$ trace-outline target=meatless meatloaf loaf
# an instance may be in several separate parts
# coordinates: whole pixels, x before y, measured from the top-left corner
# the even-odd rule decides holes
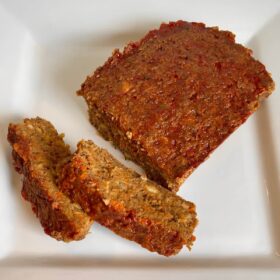
[[[38,217],[46,233],[58,240],[69,241],[82,239],[88,231],[91,224],[90,218],[86,215],[78,204],[74,203],[57,188],[56,180],[62,166],[71,155],[69,148],[64,142],[62,135],[59,135],[55,129],[49,122],[39,118],[33,119],[25,119],[23,123],[17,124],[10,124],[8,132],[8,139],[13,149],[12,153],[14,160],[16,170],[24,176],[23,182],[22,195],[25,199],[31,202],[33,210]]]
[[[115,159],[104,149],[99,148],[90,141],[81,141],[78,145],[78,149],[71,160],[63,169],[60,185],[62,191],[82,206],[83,210],[98,222],[123,237],[136,242],[145,248],[163,255],[168,256],[176,254],[185,245],[190,248],[194,240],[193,232],[197,222],[195,208],[194,204],[186,201],[171,192],[125,167]]]
[[[176,192],[180,185],[191,172],[206,159],[213,150],[220,144],[257,109],[261,100],[269,95],[275,87],[270,75],[266,70],[265,66],[251,56],[252,51],[235,43],[234,34],[227,31],[219,31],[217,27],[207,28],[203,23],[192,23],[179,21],[166,24],[162,24],[159,29],[149,32],[143,39],[138,42],[128,44],[122,53],[117,49],[104,65],[96,70],[94,74],[86,79],[77,93],[85,98],[89,108],[90,121],[97,128],[104,138],[111,140],[128,158],[133,160],[143,167],[150,178]]]

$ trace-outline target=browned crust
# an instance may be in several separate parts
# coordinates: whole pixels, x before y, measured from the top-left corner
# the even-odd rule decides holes
[[[251,50],[235,43],[234,36],[231,32],[218,30],[218,28],[207,28],[204,24],[179,21],[161,25],[158,30],[151,31],[139,42],[131,43],[121,52],[117,49],[104,65],[96,70],[94,74],[86,79],[78,93],[85,98],[89,108],[90,121],[106,139],[110,140],[129,158],[133,160],[143,167],[150,178],[176,192],[187,176],[208,157],[210,153],[214,150],[257,109],[261,100],[269,95],[274,90],[274,82],[263,64],[253,58]]]
[[[186,201],[151,181],[140,177],[139,175],[122,165],[117,161],[106,151],[97,147],[90,141],[81,141],[78,145],[78,149],[68,164],[64,167],[60,183],[61,190],[76,202],[82,206],[83,210],[101,224],[105,226],[124,238],[137,242],[143,247],[151,251],[167,256],[177,254],[185,244],[189,249],[195,239],[193,232],[197,222],[195,208],[194,204]]]
[[[54,127],[48,122],[39,118],[34,119],[25,119],[23,123],[17,124],[10,124],[8,132],[8,140],[12,146],[12,154],[16,171],[23,175],[23,181],[22,194],[23,198],[30,202],[33,210],[40,221],[45,233],[58,240],[62,240],[66,242],[83,239],[88,232],[92,222],[90,218],[83,212],[79,205],[71,202],[63,193],[59,191],[55,182],[61,167],[65,161],[71,154],[68,146],[65,145],[61,136],[59,136]],[[47,138],[43,137],[47,134]]]

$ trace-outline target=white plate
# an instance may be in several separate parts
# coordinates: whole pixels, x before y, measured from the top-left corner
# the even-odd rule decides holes
[[[280,119],[279,111],[280,101],[278,90],[262,105],[261,109],[224,143],[185,183],[179,192],[183,197],[196,203],[200,222],[196,232],[197,240],[191,252],[183,249],[177,257],[167,258],[147,252],[136,244],[118,237],[106,229],[95,224],[90,235],[83,241],[66,244],[58,242],[44,234],[28,203],[24,202],[20,196],[21,182],[11,165],[10,148],[6,140],[7,124],[25,117],[41,116],[48,119],[61,131],[65,132],[66,138],[73,148],[80,138],[92,139],[99,145],[105,147],[126,165],[140,171],[138,166],[124,160],[121,154],[99,136],[89,123],[84,101],[76,96],[75,92],[87,75],[104,62],[114,48],[123,47],[128,41],[138,39],[150,29],[157,27],[163,21],[182,19],[192,21],[202,21],[208,24],[231,30],[237,34],[237,41],[252,47],[255,54],[268,68],[277,84],[279,80],[280,66],[280,1],[274,1],[143,1],[70,1],[0,0],[0,131],[1,135],[0,166],[0,279],[21,279],[25,277],[31,279],[44,279],[65,277],[85,279],[106,278],[139,279],[150,277],[156,279],[182,278],[194,277],[198,279],[228,279],[269,278],[280,279],[280,176],[280,147],[279,143]]]

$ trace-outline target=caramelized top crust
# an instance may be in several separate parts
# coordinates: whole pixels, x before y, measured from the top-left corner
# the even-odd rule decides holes
[[[203,23],[190,23],[181,21],[162,24],[158,30],[151,31],[139,42],[131,43],[121,52],[117,49],[104,65],[96,70],[93,76],[87,78],[78,94],[83,95],[91,108],[96,108],[111,119],[127,136],[129,141],[144,151],[151,162],[167,177],[175,180],[183,176],[190,170],[196,167],[232,132],[247,119],[250,114],[258,107],[260,99],[269,95],[275,87],[270,75],[266,70],[265,66],[251,56],[252,51],[234,42],[234,36],[231,32],[218,30],[218,28],[207,28]]]

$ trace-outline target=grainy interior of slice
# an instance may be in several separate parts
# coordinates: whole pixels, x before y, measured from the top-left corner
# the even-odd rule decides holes
[[[82,141],[78,144],[78,148],[71,160],[65,167],[63,171],[60,186],[66,194],[81,205],[85,211],[98,222],[112,230],[123,237],[135,241],[151,251],[155,251],[166,256],[177,254],[184,244],[190,248],[194,240],[193,232],[197,222],[195,209],[195,205],[191,202],[186,201],[173,193],[131,170],[127,168],[115,159],[105,150],[98,147],[91,141]]]
[[[86,159],[89,167],[88,171],[91,176],[98,180],[98,189],[106,203],[110,203],[111,200],[121,202],[127,210],[137,210],[137,217],[147,218],[167,225],[170,227],[183,232],[190,232],[190,224],[194,223],[195,214],[195,205],[191,202],[185,200],[148,179],[125,167],[115,159],[105,150],[98,147],[91,142],[84,141],[79,143],[79,148],[82,149],[82,154]]]

